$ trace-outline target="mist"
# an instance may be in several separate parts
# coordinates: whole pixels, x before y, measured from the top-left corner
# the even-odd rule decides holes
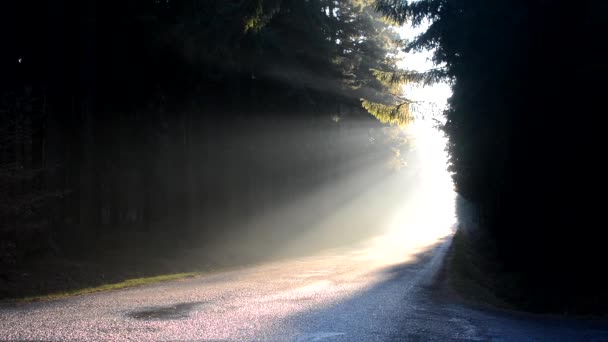
[[[445,170],[445,162],[429,164],[428,156],[443,154],[426,149],[429,133],[384,125],[362,106],[362,99],[392,109],[403,95],[401,89],[377,79],[373,71],[397,72],[398,34],[368,2],[265,4],[259,13],[248,6],[172,1],[121,4],[117,2],[85,3],[78,6],[35,6],[26,2],[5,7],[15,13],[5,23],[19,33],[6,42],[9,54],[3,55],[0,112],[0,188],[4,195],[0,203],[3,278],[10,279],[0,291],[8,297],[56,291],[148,275],[211,270],[314,253],[364,243],[396,230],[417,227],[425,215],[438,216],[432,202],[437,201],[437,170]],[[451,191],[451,185],[440,186]]]

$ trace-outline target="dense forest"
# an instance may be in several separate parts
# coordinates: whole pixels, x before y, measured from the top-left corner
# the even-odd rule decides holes
[[[604,227],[602,213],[605,178],[601,166],[604,146],[599,119],[605,106],[602,98],[607,66],[600,61],[606,23],[607,3],[599,1],[580,1],[576,2],[499,0],[495,1],[439,0],[404,1],[400,0],[379,0],[378,9],[397,24],[431,22],[429,29],[408,45],[407,49],[435,49],[434,62],[445,67],[429,73],[425,79],[444,78],[453,82],[453,95],[449,101],[444,129],[448,135],[451,166],[457,192],[478,206],[480,223],[494,244],[483,243],[482,254],[496,254],[501,263],[487,270],[496,276],[494,287],[505,297],[530,309],[569,312],[595,310],[605,313],[608,294],[604,272],[606,257],[602,232]],[[390,74],[388,79],[399,83],[403,74]]]
[[[400,134],[391,134],[362,108],[361,99],[374,106],[392,105],[400,101],[398,89],[377,79],[375,71],[396,71],[397,53],[404,43],[375,9],[372,1],[286,0],[200,1],[196,0],[62,1],[25,1],[2,3],[2,31],[0,127],[0,225],[3,271],[48,255],[69,258],[106,254],[108,250],[125,250],[124,265],[135,254],[149,250],[160,253],[196,246],[230,249],[229,241],[244,240],[263,252],[275,248],[347,199],[348,194],[329,195],[308,207],[306,217],[298,225],[290,218],[275,218],[275,222],[255,225],[256,220],[324,185],[347,181],[361,166],[378,165],[374,172],[361,177],[348,191],[358,193],[391,170],[383,165],[406,154],[393,146]],[[248,261],[256,256],[244,253]],[[358,227],[351,227],[354,238]]]

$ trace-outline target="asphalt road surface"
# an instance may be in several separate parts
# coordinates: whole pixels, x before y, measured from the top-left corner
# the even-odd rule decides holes
[[[608,326],[605,321],[581,321],[474,309],[448,297],[436,294],[436,279],[452,237],[451,229],[440,235],[419,237],[405,246],[394,235],[376,239],[352,248],[331,250],[313,256],[279,261],[227,272],[111,292],[80,296],[53,301],[24,304],[5,304],[0,307],[0,340],[139,341],[183,340],[196,341],[487,341],[608,341]]]

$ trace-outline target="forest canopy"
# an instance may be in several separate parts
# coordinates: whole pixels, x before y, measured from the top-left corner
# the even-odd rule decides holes
[[[395,24],[430,22],[429,28],[405,47],[412,50],[434,49],[434,62],[445,66],[437,76],[450,79],[453,85],[443,129],[449,137],[450,166],[458,193],[476,204],[479,209],[479,221],[495,243],[496,249],[486,242],[486,251],[495,249],[502,264],[486,271],[504,277],[512,286],[501,284],[494,287],[503,297],[531,309],[571,311],[605,310],[608,296],[606,283],[595,267],[594,261],[605,259],[600,242],[602,216],[598,198],[602,197],[606,178],[597,169],[597,156],[603,153],[604,145],[600,138],[602,127],[593,124],[604,106],[602,94],[607,73],[606,65],[593,63],[601,55],[606,23],[607,3],[602,1],[580,1],[576,2],[507,0],[487,1],[447,0],[379,0],[376,8]]]
[[[254,233],[236,224],[270,212],[271,208],[325,184],[335,183],[369,165],[401,165],[407,148],[399,134],[383,134],[383,126],[365,111],[364,106],[383,122],[401,123],[411,119],[398,88],[378,75],[397,72],[396,63],[404,42],[369,0],[230,0],[24,1],[1,3],[0,35],[6,53],[0,55],[1,80],[0,125],[0,187],[6,195],[0,203],[0,232],[6,244],[2,263],[9,264],[46,255],[68,255],[89,252],[89,246],[136,241],[141,245],[178,240],[173,246],[202,243],[208,246],[235,237]],[[281,233],[257,231],[276,245],[295,231],[296,226]],[[326,203],[318,203],[309,216],[319,215]],[[381,166],[370,179],[383,177]],[[371,185],[363,180],[353,192]]]

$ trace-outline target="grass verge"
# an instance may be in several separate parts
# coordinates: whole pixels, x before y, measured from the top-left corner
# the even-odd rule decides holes
[[[503,286],[516,286],[518,280],[514,279],[505,279],[505,275],[500,273],[500,267],[490,251],[492,250],[491,241],[479,237],[475,238],[465,229],[458,229],[454,237],[448,261],[447,274],[448,283],[450,287],[465,300],[473,304],[496,307],[506,309],[515,309],[514,306],[501,299],[495,291],[498,285]],[[484,246],[480,246],[483,240]]]
[[[24,302],[41,301],[58,299],[73,296],[95,293],[100,292],[104,292],[121,289],[145,285],[161,282],[182,279],[198,276],[201,273],[195,272],[188,273],[181,273],[138,278],[130,279],[120,282],[74,290],[49,294],[25,297],[17,300],[17,301]]]

